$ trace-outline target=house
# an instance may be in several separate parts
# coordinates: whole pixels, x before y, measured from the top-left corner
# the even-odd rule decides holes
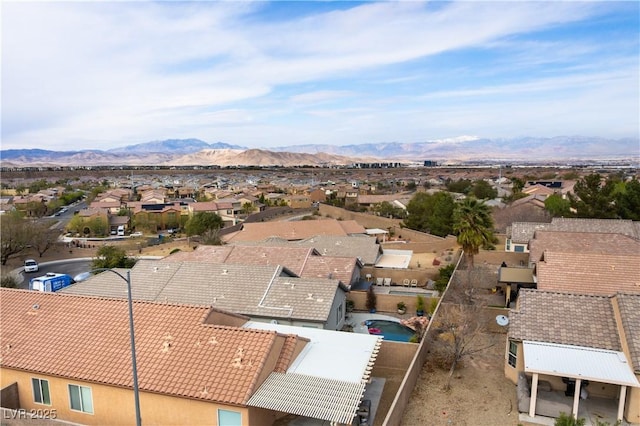
[[[350,257],[355,254],[360,262],[365,266],[374,266],[382,255],[382,249],[376,238],[358,235],[350,236],[317,235],[302,240],[292,241],[277,237],[273,237],[255,241],[234,241],[230,244],[237,245],[278,246],[288,246],[309,247],[313,248],[323,256],[344,257]]]
[[[137,300],[209,306],[247,316],[256,321],[270,322],[275,321],[282,324],[339,330],[343,327],[345,320],[346,293],[349,289],[336,278],[301,278],[281,265],[255,265],[205,262],[174,262],[167,260],[139,260],[131,270],[132,296]],[[108,274],[98,274],[85,281],[74,284],[64,289],[64,293],[103,297],[127,298],[126,288],[109,285],[112,279]]]
[[[553,231],[541,230],[543,231],[536,231],[528,246],[529,256],[529,266],[533,268],[543,256],[544,251],[552,251],[566,253],[587,253],[603,255],[640,255],[640,239],[636,239],[624,234],[596,232],[575,232]]]
[[[591,398],[608,405],[617,412],[617,419],[636,424],[640,423],[640,294],[617,293],[610,296],[523,289],[517,301],[516,308],[510,312],[505,364],[505,375],[518,385],[519,409],[531,417],[539,415],[557,417],[560,411],[579,415],[582,406],[588,405]]]
[[[130,341],[126,300],[97,298],[2,288],[3,307],[0,314],[3,324],[0,386],[4,389],[10,386],[16,387],[19,395],[18,407],[27,410],[56,409],[57,419],[80,424],[131,424],[135,418],[133,398]],[[135,334],[141,417],[146,424],[190,424],[269,425],[280,415],[275,412],[248,406],[249,399],[277,367],[290,364],[295,353],[299,353],[306,344],[304,339],[274,332],[210,324],[216,312],[209,308],[158,303],[134,302]]]
[[[533,237],[536,231],[540,231],[545,230],[550,231],[603,233],[627,235],[635,239],[640,239],[640,221],[636,221],[617,219],[591,219],[569,218],[553,218],[551,223],[515,222],[507,229],[507,238],[505,242],[505,251],[512,252],[528,252],[528,246],[529,242]]]
[[[286,415],[297,415],[338,425],[350,425],[356,416],[381,344],[381,338],[374,336],[260,323],[210,307],[133,301],[137,374],[140,413],[143,424],[218,425],[270,425]],[[127,301],[116,298],[100,298],[2,288],[0,292],[4,306],[0,314],[3,326],[0,342],[2,350],[0,383],[3,407],[30,411],[55,410],[58,420],[80,424],[131,424],[135,420],[133,375]]]
[[[345,236],[355,234],[365,234],[366,230],[355,221],[351,220],[345,221],[340,221],[333,219],[325,219],[321,220],[299,221],[284,222],[286,221],[264,223],[260,222],[248,223],[244,223],[240,231],[225,236],[225,242],[230,243],[241,241],[259,241],[271,237],[278,237],[292,241],[301,240],[319,235]]]
[[[222,263],[252,265],[282,265],[301,278],[325,278],[338,279],[348,287],[360,280],[360,274],[363,264],[355,257],[345,257],[321,256],[315,248],[289,245],[285,246],[249,246],[235,245],[213,246],[200,245],[195,251],[180,251],[164,258],[163,261],[181,262],[186,261],[198,261],[214,263]]]

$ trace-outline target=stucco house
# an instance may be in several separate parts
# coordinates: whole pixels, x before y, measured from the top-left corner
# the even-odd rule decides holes
[[[320,278],[301,278],[281,265],[258,265],[217,263],[197,261],[183,262],[139,260],[131,270],[132,295],[135,300],[176,303],[205,306],[210,306],[246,316],[256,321],[275,322],[283,324],[338,330],[342,329],[345,320],[347,287],[338,279]],[[127,298],[126,288],[110,285],[112,278],[105,274],[98,274],[85,281],[76,283],[59,291],[64,293],[102,297]]]
[[[530,416],[558,417],[561,411],[581,417],[588,415],[592,400],[602,406],[610,406],[617,414],[617,419],[636,424],[640,423],[640,294],[618,293],[611,296],[604,296],[522,289],[515,309],[511,311],[505,357],[505,375],[518,385],[519,410]]]
[[[209,307],[137,301],[133,304],[140,415],[143,424],[239,426],[269,425],[288,414],[304,416],[338,425],[350,424],[356,415],[381,343],[380,337],[288,327],[278,329],[276,324],[247,323],[247,318]],[[1,335],[0,384],[3,408],[55,412],[58,420],[80,424],[135,424],[134,388],[127,301],[119,298],[101,298],[2,288],[0,292],[3,305],[0,316],[4,328]],[[112,273],[110,286],[125,287]],[[324,359],[329,367],[318,368],[318,358]]]

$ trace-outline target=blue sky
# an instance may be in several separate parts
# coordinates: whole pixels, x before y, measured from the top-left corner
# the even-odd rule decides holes
[[[497,138],[574,135],[616,138],[640,136],[640,2],[555,1],[375,2],[330,1],[260,2],[236,1],[154,2],[31,2],[6,1],[2,3],[2,149],[35,148],[58,150],[106,149],[155,140],[175,138],[195,138],[250,147],[268,147],[308,144],[340,145],[383,142],[406,143],[476,137]]]

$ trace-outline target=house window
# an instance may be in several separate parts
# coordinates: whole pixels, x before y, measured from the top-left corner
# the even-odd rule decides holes
[[[515,368],[516,367],[517,359],[517,343],[513,341],[509,341],[509,348],[508,361],[509,365]]]
[[[506,249],[504,250],[509,251],[511,250],[511,239],[506,239]]]
[[[514,247],[514,251],[517,252],[524,252],[525,250],[525,246],[521,245],[515,245]]]
[[[228,410],[218,409],[218,426],[241,426],[241,412],[232,411]]]
[[[51,404],[49,386],[48,380],[32,378],[32,384],[34,400],[36,403],[49,405]]]
[[[69,385],[69,390],[70,406],[72,410],[79,411],[86,413],[93,414],[92,392],[91,388],[83,386],[75,385]]]
[[[340,324],[343,318],[343,303],[340,303],[337,308],[336,315],[337,313],[336,324]]]

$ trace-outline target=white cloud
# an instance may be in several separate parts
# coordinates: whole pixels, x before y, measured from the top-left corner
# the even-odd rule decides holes
[[[434,90],[428,87],[430,69],[402,71],[402,65],[445,52],[473,49],[513,50],[515,36],[589,18],[607,6],[594,2],[463,2],[459,3],[373,2],[293,20],[262,20],[263,3],[241,2],[201,2],[63,3],[9,2],[2,5],[2,129],[3,149],[29,146],[62,149],[95,147],[95,142],[106,145],[178,137],[193,137],[249,145],[258,140],[270,146],[314,140],[338,143],[425,139],[436,135],[509,133],[509,126],[500,122],[504,110],[520,109],[522,123],[545,101],[530,98],[525,105],[514,100],[515,95],[542,93],[560,99],[558,108],[574,106],[572,97],[610,106],[608,119],[622,121],[612,114],[631,115],[614,104],[628,105],[639,96],[619,91],[639,69],[636,63],[615,72],[602,72],[602,66],[577,72],[586,62],[575,62],[572,74],[528,79],[525,70],[530,66],[585,57],[596,47],[571,40],[529,43],[499,62],[523,73],[519,81],[500,84],[469,80],[466,86]],[[387,83],[375,93],[352,87],[375,80]],[[484,105],[451,105],[451,99],[480,99]],[[452,120],[448,114],[461,110],[466,120]],[[396,89],[416,86],[414,94],[396,93]],[[576,96],[554,96],[554,92],[576,90]],[[593,131],[602,131],[602,120],[593,119]],[[576,105],[590,119],[594,118],[592,109]],[[304,115],[296,109],[304,105],[315,107]],[[316,108],[333,103],[340,105],[334,110]],[[557,53],[539,60],[539,51]],[[398,75],[389,75],[388,66],[398,70]]]

